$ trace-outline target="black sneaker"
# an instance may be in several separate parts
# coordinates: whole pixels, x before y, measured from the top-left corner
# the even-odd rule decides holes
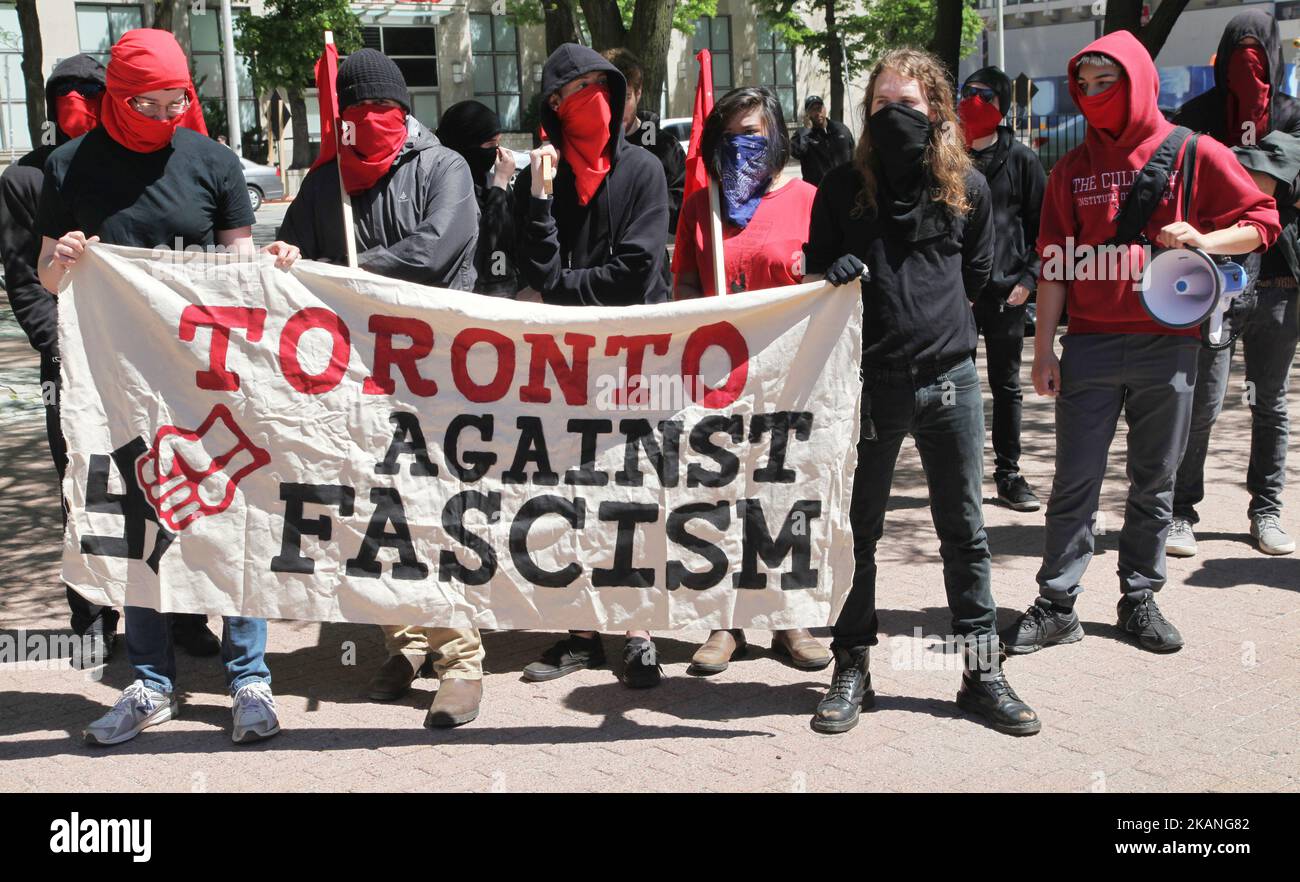
[[[1036,734],[1041,730],[1041,722],[1034,711],[1018,697],[1008,682],[1003,671],[999,671],[994,675],[967,672],[963,674],[961,686],[957,695],[957,704],[963,709],[983,716],[995,730],[1007,734],[1020,736]]]
[[[1127,633],[1136,636],[1141,647],[1149,651],[1161,653],[1177,651],[1183,647],[1184,641],[1177,629],[1163,615],[1152,595],[1143,600],[1135,602],[1123,596],[1117,605],[1118,627]]]
[[[661,679],[662,667],[658,664],[656,650],[652,641],[638,637],[628,639],[624,648],[624,668],[621,678],[624,684],[631,688],[650,688],[658,685]]]
[[[105,607],[83,634],[79,635],[81,651],[72,655],[71,664],[75,669],[86,670],[106,664],[113,654],[118,642],[117,635],[117,627],[120,614],[115,610]]]
[[[524,678],[530,681],[538,682],[556,679],[579,670],[598,667],[604,664],[606,660],[600,635],[589,638],[571,634],[566,637],[544,652],[541,659],[526,666],[523,671]]]
[[[826,695],[818,705],[810,724],[814,731],[826,734],[835,734],[848,731],[857,725],[861,709],[874,707],[875,694],[871,687],[869,668],[869,647],[846,649],[832,645],[835,664],[831,684]]]
[[[1062,612],[1053,608],[1049,600],[1039,597],[1015,623],[1000,634],[1003,649],[1008,655],[1027,654],[1049,646],[1074,643],[1083,639],[1084,631],[1075,611]]]
[[[1025,479],[1019,473],[1005,478],[997,478],[995,482],[997,487],[998,501],[1015,511],[1030,512],[1039,510],[1041,506],[1040,501],[1030,488]]]
[[[205,615],[175,614],[172,624],[173,641],[188,654],[195,657],[205,657],[217,655],[221,652],[221,640],[209,629]]]

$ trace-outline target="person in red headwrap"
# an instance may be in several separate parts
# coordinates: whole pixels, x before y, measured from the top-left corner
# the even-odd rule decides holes
[[[40,282],[37,270],[41,241],[36,232],[35,218],[42,190],[44,162],[57,147],[96,127],[104,88],[104,66],[92,56],[81,54],[56,64],[46,84],[47,119],[44,142],[4,170],[0,178],[0,256],[3,260],[6,292],[16,317],[40,357],[40,374],[43,390],[53,390],[53,395],[45,395],[48,443],[61,486],[68,458],[59,419],[59,368],[56,299]],[[103,663],[113,652],[119,615],[115,610],[94,605],[70,588],[65,588],[71,613],[72,632],[90,639],[93,664]]]
[[[999,68],[991,66],[975,71],[963,84],[957,109],[971,161],[989,183],[994,230],[994,262],[989,282],[974,303],[975,324],[984,337],[988,380],[993,397],[992,438],[995,464],[994,479],[998,501],[1010,508],[1024,512],[1038,511],[1041,504],[1020,471],[1022,397],[1020,377],[1026,318],[1026,303],[1036,287],[1040,260],[1035,249],[1046,176],[1038,156],[1016,138],[1012,128],[1000,124],[1011,103],[1011,81]]]
[[[1251,450],[1246,478],[1250,499],[1246,512],[1251,534],[1263,554],[1290,554],[1297,544],[1283,529],[1280,520],[1289,435],[1287,402],[1290,370],[1300,337],[1300,246],[1297,205],[1300,190],[1293,167],[1278,179],[1270,175],[1255,175],[1256,183],[1277,201],[1283,233],[1255,267],[1246,266],[1255,284],[1256,303],[1241,334],[1246,380],[1253,386]],[[1237,152],[1280,154],[1300,145],[1300,101],[1280,91],[1286,72],[1278,23],[1265,11],[1252,8],[1233,17],[1224,30],[1214,64],[1215,86],[1182,106],[1173,121],[1222,140]],[[1200,352],[1191,434],[1175,483],[1174,518],[1166,551],[1172,556],[1189,557],[1198,553],[1194,527],[1198,520],[1197,505],[1204,499],[1204,468],[1211,433],[1226,394],[1233,347]]]
[[[88,246],[93,242],[157,249],[197,246],[253,253],[253,214],[239,157],[208,137],[186,58],[171,32],[153,29],[129,30],[112,48],[99,113],[100,125],[58,147],[48,156],[34,226],[42,238],[37,270],[42,286],[54,293]],[[266,622],[258,618],[226,617],[222,644],[208,630],[205,616],[170,616],[147,608],[126,607],[128,653],[137,676],[113,708],[84,731],[88,744],[118,744],[176,715],[174,641],[195,654],[214,654],[223,648],[227,675],[234,702],[234,740],[240,742],[269,737],[279,731],[265,660]],[[275,255],[277,266],[288,267],[297,257],[297,248],[278,241],[263,250]],[[64,112],[60,119],[86,118],[84,107],[79,113]]]

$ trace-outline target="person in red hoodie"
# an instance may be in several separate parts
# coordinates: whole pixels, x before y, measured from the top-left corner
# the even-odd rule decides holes
[[[1068,79],[1072,98],[1088,121],[1086,139],[1053,167],[1043,203],[1037,247],[1041,256],[1033,380],[1037,394],[1056,398],[1056,470],[1046,518],[1044,558],[1037,577],[1040,597],[1001,637],[1008,654],[1079,641],[1085,635],[1074,607],[1092,553],[1108,452],[1122,411],[1128,424],[1127,469],[1130,485],[1118,551],[1118,627],[1151,652],[1179,650],[1184,639],[1156,605],[1155,595],[1166,583],[1165,545],[1171,522],[1175,473],[1188,437],[1200,346],[1200,328],[1176,330],[1155,323],[1146,314],[1137,293],[1145,252],[1137,242],[1108,246],[1116,231],[1115,215],[1137,175],[1174,128],[1158,111],[1159,77],[1146,48],[1129,32],[1114,32],[1092,43],[1069,62]],[[1182,216],[1181,147],[1166,191],[1143,231],[1158,248],[1197,247],[1210,254],[1237,255],[1268,248],[1281,232],[1274,200],[1259,190],[1228,148],[1206,136],[1199,139],[1192,169],[1190,216]],[[1070,317],[1059,361],[1055,352],[1055,330],[1065,303]]]

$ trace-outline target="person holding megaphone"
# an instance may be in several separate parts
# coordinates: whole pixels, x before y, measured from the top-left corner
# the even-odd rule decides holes
[[[1243,254],[1269,247],[1281,230],[1274,200],[1261,192],[1225,146],[1207,137],[1196,138],[1166,121],[1158,109],[1159,76],[1146,48],[1129,32],[1113,32],[1088,45],[1068,63],[1070,94],[1089,124],[1084,142],[1058,161],[1049,178],[1041,215],[1038,247],[1041,257],[1033,381],[1038,394],[1056,398],[1056,473],[1046,515],[1044,558],[1038,574],[1039,597],[1001,637],[1007,653],[1017,654],[1081,640],[1085,634],[1074,608],[1104,515],[1098,504],[1109,451],[1121,412],[1128,426],[1126,463],[1130,485],[1118,546],[1118,627],[1146,650],[1163,653],[1180,649],[1184,640],[1156,603],[1155,596],[1166,583],[1165,545],[1171,522],[1175,471],[1188,438],[1201,333],[1200,327],[1172,328],[1154,321],[1145,311],[1135,278],[1144,250],[1140,235],[1161,248],[1196,248],[1210,255]],[[1068,301],[1069,324],[1059,361],[1055,351],[1055,328]],[[1138,225],[1120,220],[1126,206],[1151,211]],[[1169,161],[1167,178],[1144,173],[1160,161]]]

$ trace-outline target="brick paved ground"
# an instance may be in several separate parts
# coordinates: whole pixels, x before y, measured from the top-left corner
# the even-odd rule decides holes
[[[1009,662],[1011,682],[1043,717],[1044,733],[1024,740],[1002,736],[960,713],[953,702],[958,673],[914,633],[943,634],[947,624],[939,559],[915,449],[905,445],[880,556],[881,642],[872,665],[879,706],[852,733],[827,738],[810,732],[807,721],[829,674],[797,672],[769,654],[767,634],[750,634],[761,649],[716,678],[696,679],[684,670],[701,632],[659,636],[667,678],[655,691],[634,692],[621,687],[610,670],[584,672],[547,684],[522,683],[519,671],[556,637],[545,633],[487,634],[486,702],[479,720],[458,730],[431,732],[420,726],[435,684],[422,679],[407,699],[385,706],[358,697],[383,652],[377,629],[366,626],[273,622],[268,655],[285,732],[265,744],[239,747],[229,741],[229,703],[217,661],[179,658],[184,703],[181,718],[110,750],[83,747],[78,734],[132,678],[122,651],[97,680],[72,670],[0,665],[0,790],[639,790],[766,791],[1031,789],[1051,791],[1300,790],[1300,557],[1264,558],[1249,545],[1242,483],[1249,433],[1237,359],[1229,401],[1215,436],[1197,559],[1170,561],[1171,583],[1160,602],[1188,640],[1184,651],[1160,658],[1127,644],[1115,627],[1115,534],[1103,536],[1079,608],[1089,636],[1081,643]],[[0,628],[63,631],[67,613],[57,579],[59,515],[34,385],[34,363],[7,315],[0,317]],[[995,564],[995,591],[1004,625],[1033,600],[1043,517],[985,506]],[[1024,470],[1044,493],[1051,478],[1051,407],[1031,394],[1026,411]],[[1123,427],[1103,496],[1103,522],[1116,531],[1123,517]],[[1300,494],[1288,489],[1286,524],[1300,534]],[[610,637],[606,644],[615,658],[622,639]],[[343,663],[353,644],[356,664]]]

